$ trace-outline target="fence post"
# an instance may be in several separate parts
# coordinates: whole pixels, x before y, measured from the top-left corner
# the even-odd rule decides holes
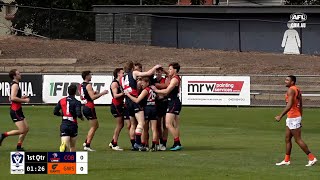
[[[179,49],[179,20],[178,22],[179,18],[176,18],[176,48]]]
[[[302,38],[303,34],[302,35],[303,28],[300,28],[300,54],[303,54],[303,47],[302,49],[303,45],[303,36]]]
[[[242,52],[241,45],[241,21],[239,18],[238,23],[238,38],[239,46],[238,44],[239,50],[239,52]]]
[[[51,18],[52,14],[51,15],[52,11],[52,0],[50,0],[50,4],[49,17],[49,38],[52,39],[52,16]]]
[[[112,26],[112,43],[116,42],[115,41],[115,13],[113,13],[112,15],[113,19],[112,17],[113,20],[112,23],[113,21]]]

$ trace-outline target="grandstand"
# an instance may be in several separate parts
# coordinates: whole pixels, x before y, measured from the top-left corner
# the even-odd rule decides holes
[[[251,104],[255,106],[266,105],[278,106],[283,104],[282,99],[286,89],[283,85],[283,79],[286,74],[306,75],[299,78],[298,84],[302,87],[307,106],[318,106],[320,81],[318,77],[319,73],[318,68],[320,65],[320,57],[303,55],[299,56],[263,53],[245,52],[231,52],[211,50],[182,49],[154,47],[150,46],[139,46],[121,45],[93,42],[77,41],[55,40],[52,41],[35,38],[14,37],[14,36],[0,42],[0,45],[3,49],[3,55],[1,55],[0,68],[0,72],[7,72],[13,68],[17,68],[26,73],[79,73],[85,69],[89,69],[96,73],[111,73],[115,67],[122,66],[128,60],[138,61],[144,64],[146,69],[159,62],[165,65],[172,61],[177,61],[182,64],[181,73],[195,75],[251,75]],[[23,53],[23,58],[16,58],[22,56]]]

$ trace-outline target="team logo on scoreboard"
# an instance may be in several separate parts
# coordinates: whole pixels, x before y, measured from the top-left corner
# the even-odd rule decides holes
[[[11,172],[11,174],[24,174],[24,167],[25,161],[24,156],[24,152],[11,152],[10,155],[11,164],[10,162]]]
[[[59,158],[57,153],[52,153],[52,157],[50,159],[51,162],[59,162],[60,160],[60,158]]]

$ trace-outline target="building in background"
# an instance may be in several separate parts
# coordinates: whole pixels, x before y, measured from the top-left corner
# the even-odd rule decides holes
[[[12,19],[14,18],[15,14],[17,11],[17,7],[11,6],[3,6],[0,13],[0,36],[4,36],[12,34],[11,33],[10,27],[12,26]],[[14,4],[15,0],[0,0],[4,3],[9,4]]]

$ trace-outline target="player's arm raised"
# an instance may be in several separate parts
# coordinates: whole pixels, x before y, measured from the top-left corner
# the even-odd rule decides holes
[[[55,107],[54,110],[53,114],[57,116],[61,116],[61,112],[60,111],[61,109],[60,100]]]
[[[167,95],[168,94],[177,86],[179,82],[178,81],[176,78],[173,78],[170,82],[169,86],[167,88],[163,89],[160,90],[155,88],[153,89],[156,93],[161,94]]]
[[[108,90],[105,90],[100,93],[96,93],[94,92],[91,84],[89,84],[86,86],[86,90],[87,90],[89,95],[92,100],[98,99],[100,97],[106,94],[108,94]]]
[[[137,98],[131,95],[130,94],[130,93],[125,94],[133,101],[133,102],[138,103],[142,101],[148,94],[148,91],[144,89]]]
[[[283,116],[290,110],[293,104],[295,93],[295,91],[293,89],[289,88],[287,92],[288,96],[288,101],[286,106],[280,115],[276,116],[276,120],[279,121],[280,121]]]
[[[10,96],[10,100],[14,102],[21,103],[27,103],[31,100],[26,96],[22,96],[24,97],[22,98],[17,97],[18,90],[19,88],[18,84],[13,84],[12,87]]]
[[[134,79],[138,79],[136,78],[139,77],[152,76],[156,70],[157,69],[161,67],[161,65],[157,65],[155,66],[149,70],[145,72],[135,71],[133,71],[133,75]]]
[[[119,98],[125,95],[124,94],[123,92],[119,93],[118,94],[118,90],[119,86],[118,83],[114,82],[111,84],[111,88],[114,98]]]

